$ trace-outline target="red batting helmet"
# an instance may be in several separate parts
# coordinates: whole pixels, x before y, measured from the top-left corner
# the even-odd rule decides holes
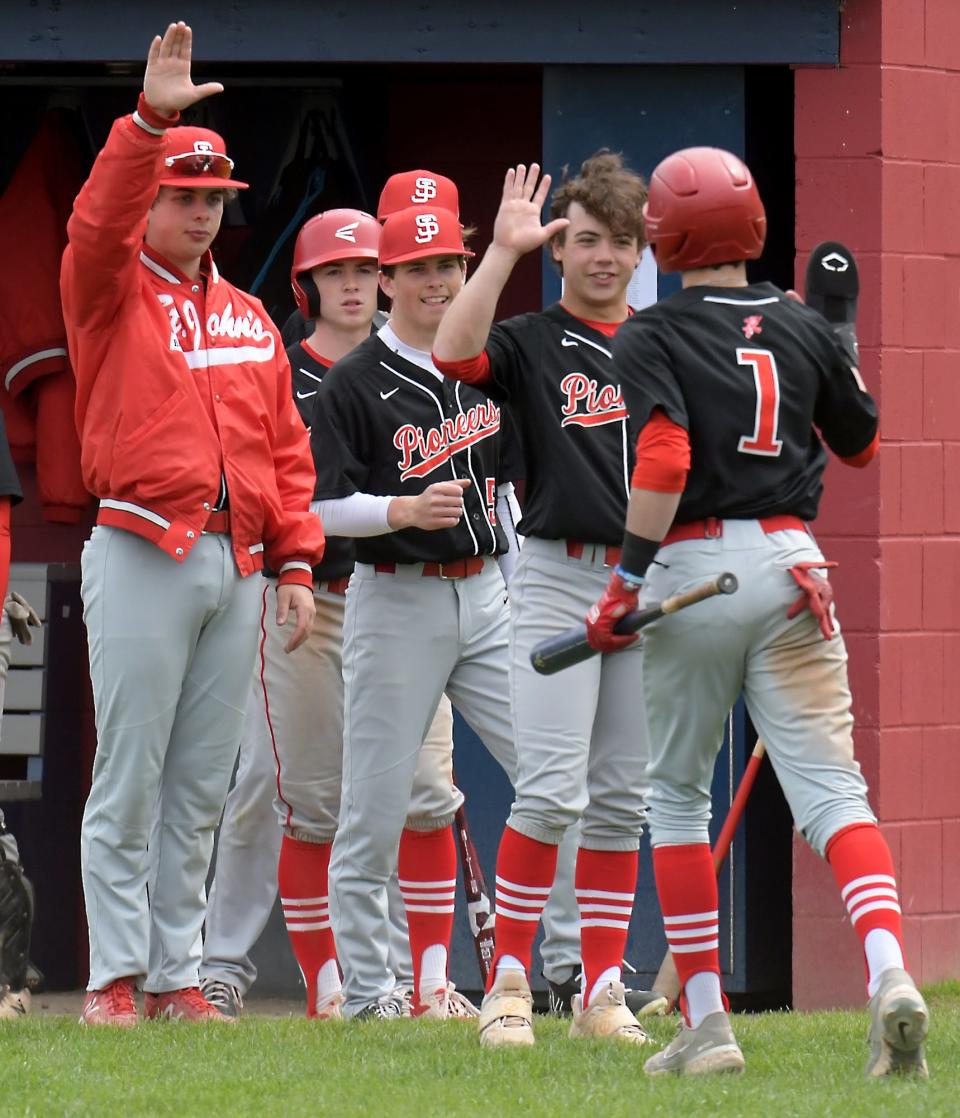
[[[165,186],[198,189],[247,189],[248,183],[232,179],[234,164],[227,154],[225,142],[219,134],[209,129],[195,126],[178,126],[167,130],[163,176],[160,180],[160,185]]]
[[[696,147],[682,150],[667,157],[655,169],[650,180],[648,198],[643,211],[647,239],[654,248],[659,269],[665,273],[742,260],[755,259],[761,255],[766,233],[765,211],[750,171],[736,155],[718,148]]]
[[[439,207],[451,211],[459,218],[459,199],[457,187],[451,179],[427,170],[415,170],[392,175],[384,186],[378,203],[377,220],[383,222],[391,215],[412,206]]]
[[[298,309],[304,318],[314,318],[320,313],[319,294],[310,274],[314,267],[337,260],[354,259],[377,260],[381,228],[372,215],[355,209],[333,209],[314,216],[303,225],[296,240],[291,271],[291,284]]]
[[[383,224],[380,247],[380,267],[427,257],[454,255],[467,257],[475,255],[464,247],[462,236],[462,229],[456,214],[451,211],[437,207],[414,206],[391,215]]]

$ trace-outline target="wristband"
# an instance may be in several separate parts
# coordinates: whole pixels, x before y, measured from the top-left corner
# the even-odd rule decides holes
[[[180,118],[180,113],[176,112],[171,116],[162,115],[147,102],[145,95],[141,91],[138,101],[137,109],[134,115],[135,121],[145,130],[155,134],[163,134],[164,130],[177,124]]]
[[[642,576],[638,576],[628,572],[621,565],[616,565],[613,569],[614,573],[623,581],[628,588],[633,589],[637,589],[643,585],[645,580]]]
[[[618,574],[627,581],[640,585],[644,580],[645,572],[655,557],[661,546],[660,541],[650,540],[625,530],[622,545],[621,561],[616,569]]]

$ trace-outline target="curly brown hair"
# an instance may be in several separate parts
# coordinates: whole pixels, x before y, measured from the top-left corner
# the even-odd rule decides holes
[[[566,217],[571,203],[577,202],[595,219],[602,222],[615,234],[627,233],[637,237],[640,249],[645,243],[645,237],[642,208],[647,199],[647,184],[643,177],[626,165],[622,154],[602,148],[582,163],[579,175],[569,178],[568,167],[563,167],[563,178],[551,197],[550,218]],[[562,231],[554,238],[562,245],[564,236]]]

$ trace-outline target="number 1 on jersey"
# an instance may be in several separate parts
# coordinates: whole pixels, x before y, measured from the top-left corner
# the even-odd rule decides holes
[[[737,348],[737,358],[739,365],[752,367],[756,391],[755,427],[751,436],[740,436],[737,450],[742,453],[773,457],[781,455],[782,441],[777,437],[779,417],[780,391],[777,366],[773,353],[768,350]]]

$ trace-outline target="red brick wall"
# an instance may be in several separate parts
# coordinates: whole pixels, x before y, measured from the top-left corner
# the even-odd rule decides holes
[[[878,463],[862,473],[831,465],[818,533],[829,557],[842,560],[834,581],[849,651],[858,754],[899,873],[909,964],[921,983],[960,975],[960,74],[960,5],[954,0],[847,0],[842,17],[840,68],[799,70],[796,75],[797,281],[801,283],[808,253],[819,240],[838,238],[857,252],[861,267],[860,331],[863,376],[880,403],[882,448]],[[801,1008],[862,1003],[864,992],[859,946],[840,905],[829,870],[798,841],[794,859],[794,1003]]]

